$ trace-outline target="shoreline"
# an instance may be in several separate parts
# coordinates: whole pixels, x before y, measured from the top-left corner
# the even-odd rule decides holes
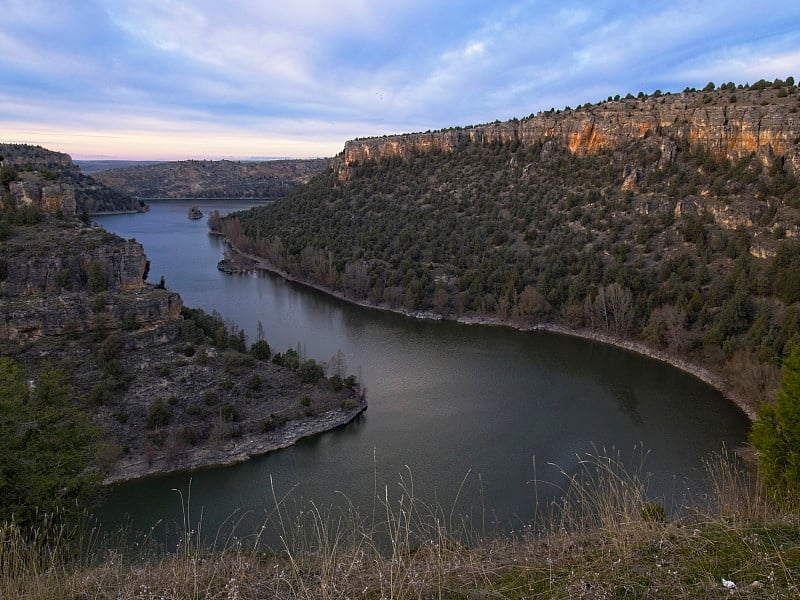
[[[751,403],[727,384],[722,376],[703,366],[652,348],[641,342],[614,337],[605,333],[586,329],[573,329],[565,325],[550,323],[525,324],[502,320],[496,317],[474,316],[448,317],[428,311],[410,311],[406,309],[374,304],[349,298],[342,293],[318,284],[302,280],[277,267],[264,258],[242,252],[231,244],[230,240],[221,232],[210,231],[210,235],[217,235],[223,237],[230,248],[238,255],[254,262],[251,268],[259,269],[277,274],[284,279],[319,291],[354,305],[403,315],[412,318],[448,321],[469,325],[499,326],[512,328],[521,331],[541,331],[585,339],[613,346],[617,348],[642,355],[668,364],[699,379],[716,390],[743,412],[751,422],[757,420],[757,415]]]
[[[366,398],[362,396],[354,407],[346,410],[339,409],[327,411],[313,416],[284,423],[270,431],[258,434],[254,433],[213,446],[189,448],[171,459],[160,457],[150,462],[145,459],[130,461],[123,465],[116,465],[102,483],[106,486],[129,481],[157,476],[232,465],[293,445],[302,439],[311,437],[346,426],[354,421],[367,410]]]

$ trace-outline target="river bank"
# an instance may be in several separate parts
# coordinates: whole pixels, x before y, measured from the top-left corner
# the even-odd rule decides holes
[[[525,323],[482,315],[447,316],[429,311],[415,311],[383,304],[376,305],[366,301],[353,299],[340,292],[319,284],[303,280],[276,266],[264,258],[243,252],[236,248],[224,234],[212,231],[209,234],[222,236],[234,254],[228,257],[226,267],[230,267],[231,257],[239,256],[244,263],[243,270],[258,269],[274,273],[287,280],[316,290],[349,303],[363,307],[390,312],[418,319],[446,320],[468,325],[482,325],[508,327],[520,331],[542,331],[587,339],[639,354],[670,365],[699,379],[719,392],[742,411],[751,422],[757,419],[755,403],[732,388],[723,375],[704,366],[650,347],[639,341],[616,337],[605,333],[583,328],[573,328],[560,324],[543,322],[533,323]]]
[[[142,457],[132,457],[115,465],[104,481],[106,485],[163,474],[237,464],[266,453],[288,447],[303,439],[317,435],[345,426],[357,419],[367,408],[367,402],[362,394],[352,408],[331,410],[324,413],[284,423],[270,431],[262,433],[250,433],[245,436],[214,445],[190,448],[174,456],[167,457],[161,456],[148,460]]]

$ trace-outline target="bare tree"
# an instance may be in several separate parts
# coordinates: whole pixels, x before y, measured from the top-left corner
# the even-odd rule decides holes
[[[330,375],[335,376],[344,377],[347,370],[347,360],[344,352],[340,348],[331,358],[328,366]]]
[[[370,287],[369,276],[367,266],[364,262],[358,262],[356,263],[347,263],[341,279],[341,283],[342,289],[347,296],[357,299],[362,299],[366,297]]]
[[[261,321],[259,320],[258,319],[257,326],[257,331],[256,340],[259,341],[264,341],[265,339],[265,330]]]
[[[443,314],[447,311],[449,300],[449,295],[446,288],[442,285],[438,285],[435,290],[432,301],[433,303],[433,309],[436,313]]]
[[[588,296],[584,303],[584,310],[587,321],[592,328],[601,328],[615,335],[621,336],[626,334],[630,327],[633,313],[633,299],[631,291],[615,282],[601,288],[593,301]]]
[[[551,307],[542,294],[536,288],[531,285],[527,285],[519,295],[516,307],[518,315],[522,317],[532,316],[537,317],[551,310]]]
[[[690,333],[685,327],[687,317],[684,311],[673,305],[664,305],[656,308],[652,311],[645,329],[645,337],[649,341],[673,354],[681,354],[688,349],[690,342]]]

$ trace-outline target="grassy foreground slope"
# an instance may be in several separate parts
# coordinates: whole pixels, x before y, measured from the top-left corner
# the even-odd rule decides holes
[[[724,455],[709,460],[708,471],[715,490],[709,497],[697,499],[697,510],[680,521],[666,522],[658,506],[646,503],[640,478],[623,470],[612,457],[586,457],[585,470],[572,479],[563,502],[543,510],[549,517],[510,535],[485,537],[464,524],[454,523],[446,508],[423,505],[408,494],[399,506],[379,502],[371,519],[358,514],[332,515],[312,505],[297,519],[289,518],[278,500],[266,525],[279,529],[282,544],[268,551],[254,539],[240,540],[231,535],[224,551],[207,552],[197,541],[201,523],[187,519],[179,546],[167,554],[147,544],[133,547],[97,541],[88,531],[84,536],[84,550],[78,552],[58,539],[23,541],[12,526],[0,527],[0,595],[9,598],[174,599],[347,598],[394,599],[448,598],[452,599],[497,598],[597,599],[602,598],[733,598],[768,599],[796,598],[800,592],[800,523],[794,511],[772,507]]]

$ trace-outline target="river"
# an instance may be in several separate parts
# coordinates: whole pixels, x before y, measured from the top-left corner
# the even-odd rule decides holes
[[[415,319],[347,303],[266,272],[227,276],[216,269],[225,241],[207,233],[206,220],[188,221],[187,210],[194,203],[207,215],[216,207],[223,213],[253,205],[245,201],[198,200],[194,201],[153,201],[147,214],[102,216],[94,219],[109,230],[142,243],[151,262],[149,281],[157,282],[162,274],[168,287],[180,293],[186,305],[217,311],[243,328],[253,340],[259,320],[274,351],[300,347],[307,357],[327,361],[341,348],[351,371],[359,376],[368,389],[369,410],[353,424],[242,464],[134,481],[115,486],[97,516],[110,528],[129,520],[134,531],[175,527],[182,522],[181,498],[191,497],[191,521],[198,520],[210,536],[236,522],[239,537],[256,530],[274,507],[274,493],[296,508],[312,500],[319,506],[355,504],[364,514],[372,511],[376,498],[401,494],[400,485],[412,481],[417,495],[458,515],[465,515],[482,528],[512,529],[529,522],[540,504],[557,494],[565,473],[573,473],[584,453],[618,450],[626,462],[642,464],[651,497],[676,511],[703,491],[703,459],[724,446],[732,448],[744,442],[749,425],[745,415],[722,395],[694,377],[658,361],[592,341],[551,333]]]

